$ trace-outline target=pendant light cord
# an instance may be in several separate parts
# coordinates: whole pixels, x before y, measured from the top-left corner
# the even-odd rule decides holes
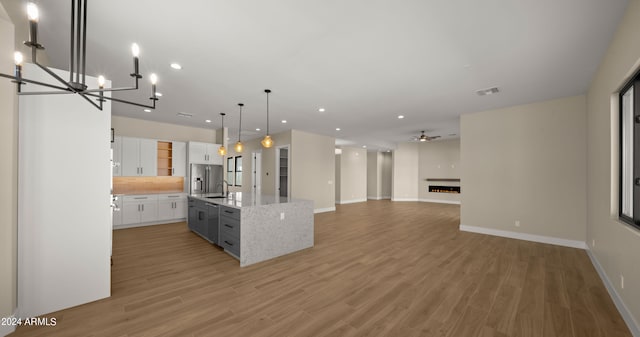
[[[242,108],[244,104],[242,103],[237,104],[240,106],[240,112],[239,123],[239,127],[238,142],[242,141],[241,140],[241,134],[242,116]]]
[[[265,91],[267,94],[267,130],[266,134],[269,135],[269,94],[271,91],[270,89],[266,89]]]

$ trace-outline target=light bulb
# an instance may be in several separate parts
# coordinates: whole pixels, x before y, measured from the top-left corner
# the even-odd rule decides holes
[[[131,47],[131,50],[134,57],[139,57],[140,49],[139,51],[139,46],[135,43],[133,43]]]
[[[27,4],[27,11],[28,19],[31,21],[37,22],[39,18],[39,14],[38,7],[33,3],[31,2]]]
[[[15,52],[14,55],[14,59],[15,65],[22,65],[23,61],[23,57],[22,53],[18,52]]]
[[[224,146],[220,146],[218,150],[218,153],[221,157],[222,156],[226,155],[227,152],[225,147]]]
[[[234,148],[235,152],[240,153],[242,153],[243,149],[243,145],[241,141],[239,141],[235,144]]]
[[[273,145],[273,141],[270,136],[271,135],[266,135],[262,141],[261,142],[262,146],[265,148],[271,148]]]
[[[105,83],[106,81],[104,77],[105,76],[100,75],[98,78],[98,85],[100,88],[104,88]]]
[[[158,79],[156,74],[154,73],[153,72],[150,76],[150,78],[151,84],[155,85],[156,84]]]

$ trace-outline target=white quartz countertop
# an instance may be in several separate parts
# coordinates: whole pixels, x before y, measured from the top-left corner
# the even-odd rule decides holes
[[[288,198],[289,197],[282,197],[274,195],[258,194],[238,192],[231,192],[228,197],[221,197],[221,193],[197,194],[193,194],[189,196],[206,202],[237,208],[241,208],[259,206],[290,203],[309,202],[309,200]]]

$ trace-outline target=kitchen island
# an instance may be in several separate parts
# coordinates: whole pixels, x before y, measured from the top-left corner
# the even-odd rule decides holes
[[[210,194],[193,195],[189,196],[189,228],[210,242],[224,248],[225,252],[240,260],[240,266],[243,267],[308,248],[313,247],[314,243],[314,231],[313,202],[309,200],[287,198],[270,195],[259,195],[248,193],[236,192],[224,197],[218,193]]]

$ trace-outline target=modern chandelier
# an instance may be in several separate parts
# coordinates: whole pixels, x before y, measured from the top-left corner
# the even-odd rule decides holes
[[[43,45],[39,43],[37,34],[39,17],[38,7],[33,3],[27,3],[27,14],[29,21],[29,40],[23,43],[31,49],[31,62],[36,65],[62,84],[56,85],[27,79],[22,77],[22,66],[24,58],[22,54],[18,52],[14,53],[15,68],[13,76],[0,73],[0,77],[10,78],[16,85],[16,91],[18,95],[78,94],[101,111],[106,100],[129,104],[151,109],[155,109],[157,100],[156,89],[157,77],[154,73],[149,76],[153,95],[149,98],[153,103],[148,105],[105,96],[105,92],[137,90],[139,86],[138,81],[142,76],[139,72],[139,46],[134,43],[131,50],[133,55],[134,69],[130,76],[134,78],[135,86],[131,87],[111,88],[104,88],[106,80],[103,76],[98,76],[98,89],[89,89],[85,81],[87,14],[87,0],[71,0],[71,24],[69,70],[69,81],[65,80],[46,67],[37,62],[37,51],[45,49]],[[22,86],[29,83],[54,89],[57,91],[32,91],[26,92],[22,91]],[[90,97],[94,97],[98,103],[94,102]]]

